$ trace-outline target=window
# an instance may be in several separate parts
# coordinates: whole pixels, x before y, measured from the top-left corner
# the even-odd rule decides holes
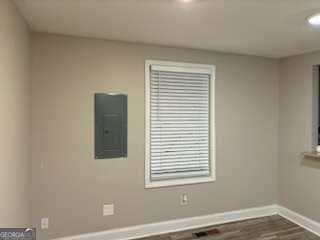
[[[193,64],[157,61],[146,61],[146,157],[145,161],[146,169],[146,188],[174,185],[189,184],[213,181],[215,180],[215,142],[214,119],[214,84],[215,70],[214,66],[210,65]]]
[[[318,133],[317,141],[317,145],[320,146],[320,119],[319,115],[320,111],[320,83],[319,85],[320,79],[320,68],[318,64],[317,69],[317,80],[316,78],[317,84],[317,96],[318,94],[317,99],[318,102],[317,111],[318,109],[317,114],[317,135]]]
[[[314,152],[318,152],[320,148],[320,97],[320,65],[314,65],[312,70],[313,72],[313,91],[312,108],[313,106],[312,113],[312,151]]]

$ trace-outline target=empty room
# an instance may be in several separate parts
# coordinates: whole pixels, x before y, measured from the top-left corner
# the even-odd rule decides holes
[[[320,240],[320,0],[0,0],[0,240]]]

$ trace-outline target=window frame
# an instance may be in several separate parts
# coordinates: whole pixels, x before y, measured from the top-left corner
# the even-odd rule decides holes
[[[319,142],[320,136],[319,137],[320,131],[320,117],[319,119],[320,113],[320,65],[313,65],[312,68],[312,74],[313,78],[312,87],[312,142],[311,151],[313,152],[317,152],[317,146],[319,146],[320,144],[320,140]]]
[[[215,65],[199,64],[179,62],[166,61],[150,60],[146,60],[145,63],[145,188],[153,188],[171,186],[184,185],[202,183],[214,182],[216,179],[216,145],[215,122],[215,77],[216,69]],[[150,73],[152,65],[167,67],[190,68],[210,70],[211,74],[210,79],[210,87],[209,91],[210,97],[209,107],[210,117],[210,131],[209,135],[210,143],[209,156],[210,172],[210,176],[200,177],[183,178],[166,180],[151,181],[150,164],[150,79]]]

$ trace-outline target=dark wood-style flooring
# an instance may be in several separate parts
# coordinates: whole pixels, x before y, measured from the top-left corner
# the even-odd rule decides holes
[[[320,237],[314,234],[278,215],[265,217],[247,220],[224,224],[197,229],[190,230],[168,234],[137,239],[138,240],[320,240]]]

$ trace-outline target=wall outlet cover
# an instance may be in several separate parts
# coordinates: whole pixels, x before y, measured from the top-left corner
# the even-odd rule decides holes
[[[103,216],[107,216],[114,215],[114,204],[104,204],[103,207]]]
[[[189,202],[188,195],[184,193],[185,194],[181,194],[180,197],[180,205],[188,205]]]
[[[49,218],[41,218],[41,229],[48,229],[49,227]]]

